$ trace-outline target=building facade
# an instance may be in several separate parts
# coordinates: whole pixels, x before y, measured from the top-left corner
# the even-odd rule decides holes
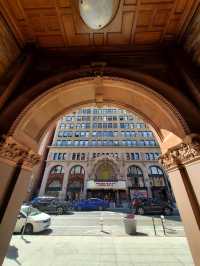
[[[73,200],[88,197],[98,197],[119,203],[124,203],[136,197],[152,198],[157,198],[167,200],[171,198],[171,190],[168,178],[162,167],[158,162],[158,158],[160,154],[159,146],[152,132],[146,123],[134,114],[117,108],[84,108],[65,116],[58,122],[52,144],[50,147],[39,195],[52,195]]]

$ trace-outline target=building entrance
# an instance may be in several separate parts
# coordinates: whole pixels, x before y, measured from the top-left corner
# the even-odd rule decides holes
[[[91,198],[92,197],[104,199],[109,201],[111,205],[121,206],[123,203],[128,201],[128,197],[126,192],[125,190],[121,190],[105,189],[97,190],[93,189],[95,190],[87,190],[87,198]]]

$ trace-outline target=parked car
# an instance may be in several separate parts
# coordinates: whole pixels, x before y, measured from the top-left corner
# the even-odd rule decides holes
[[[171,204],[169,204],[169,203],[154,199],[148,199],[150,200],[140,201],[136,201],[134,205],[135,210],[136,208],[136,213],[140,214],[141,215],[148,213],[161,213],[167,215],[171,215],[173,212],[173,208]]]
[[[22,205],[20,211],[19,215],[17,217],[17,221],[14,230],[15,233],[24,231],[25,234],[31,234],[33,233],[42,231],[46,229],[50,226],[51,222],[51,218],[48,214],[41,212],[37,209],[32,207],[33,206]]]
[[[76,210],[80,210],[78,211],[85,210],[104,210],[109,207],[109,203],[108,201],[97,198],[88,198],[90,199],[85,199],[78,201],[73,204],[73,208]]]
[[[43,212],[51,213],[55,213],[61,215],[66,212],[68,211],[69,207],[69,203],[66,201],[59,199],[55,197],[50,197],[44,196],[42,197],[38,197],[34,198],[31,202],[32,206],[38,209]]]

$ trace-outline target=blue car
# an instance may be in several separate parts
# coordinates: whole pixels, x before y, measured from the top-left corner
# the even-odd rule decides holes
[[[109,203],[108,201],[97,198],[88,198],[90,199],[81,200],[74,203],[73,206],[74,209],[79,211],[84,210],[97,210],[101,211],[107,209],[109,207]]]

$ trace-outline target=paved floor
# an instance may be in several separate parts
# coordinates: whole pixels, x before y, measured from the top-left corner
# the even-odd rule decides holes
[[[193,265],[192,260],[185,237],[144,237],[126,236],[127,237],[94,236],[25,236],[23,240],[18,234],[12,238],[8,252],[5,260],[2,266],[15,266],[19,265],[26,266],[35,266],[39,265],[44,266],[61,266],[65,265],[70,266],[138,266],[189,266]]]
[[[95,211],[91,212],[72,212],[71,214],[65,215],[60,216],[52,215],[52,220],[51,229],[41,234],[60,235],[87,235],[85,236],[94,235],[101,235],[106,234],[101,232],[100,219],[103,217],[104,231],[113,236],[125,236],[126,234],[124,228],[123,218],[126,214],[121,212],[101,211]],[[166,236],[183,236],[185,235],[183,226],[179,216],[170,216],[165,218]],[[152,220],[152,216],[142,216],[136,215],[137,224],[137,228],[138,234],[143,234],[147,236],[154,236],[155,234],[153,225]],[[163,236],[164,234],[160,218],[154,216],[156,230],[157,236]]]
[[[60,266],[64,265],[75,266],[99,266],[103,265],[116,266],[136,265],[145,266],[178,266],[183,265],[188,266],[193,265],[189,249],[184,234],[184,230],[179,216],[171,216],[166,218],[165,224],[167,237],[164,234],[159,217],[154,217],[157,231],[157,235],[155,237],[151,216],[136,216],[137,222],[137,236],[128,236],[125,232],[123,221],[125,214],[121,212],[107,211],[98,212],[74,212],[70,214],[60,216],[52,215],[52,221],[51,228],[44,232],[22,238],[20,235],[13,235],[7,255],[3,265],[6,266],[15,266],[19,265],[26,266]],[[103,231],[101,231],[100,218],[104,221]]]

